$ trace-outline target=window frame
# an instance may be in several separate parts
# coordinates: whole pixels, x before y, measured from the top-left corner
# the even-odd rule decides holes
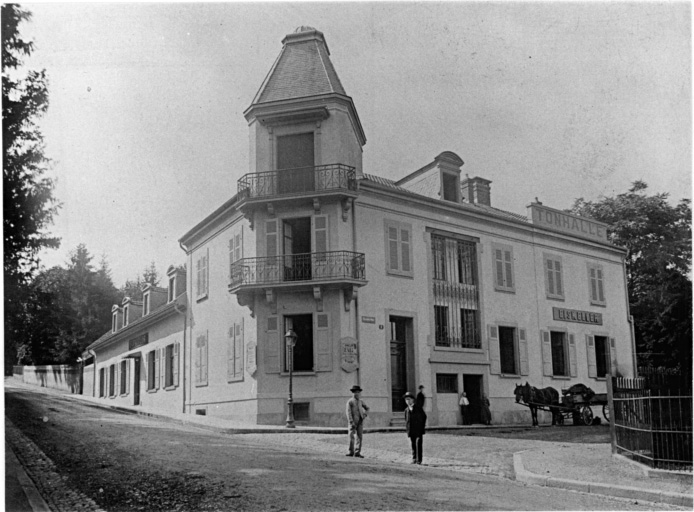
[[[115,376],[115,372],[116,364],[112,363],[109,367],[108,384],[109,397],[112,398],[116,396]]]
[[[123,327],[127,327],[127,326],[129,323],[129,305],[125,305],[123,308]]]
[[[147,392],[156,392],[158,388],[157,383],[157,373],[156,369],[157,365],[156,349],[152,349],[147,354]]]
[[[563,273],[564,269],[563,260],[561,256],[548,253],[543,253],[543,271],[545,282],[545,287],[546,297],[550,299],[565,301],[565,281],[563,277]],[[553,269],[549,269],[548,262],[552,262]],[[556,264],[559,263],[559,271],[556,270]],[[559,280],[556,279],[558,273]],[[552,283],[553,287],[550,287],[550,283]],[[558,282],[560,286],[556,286]]]
[[[458,395],[459,391],[459,381],[457,373],[441,373],[437,372],[435,376],[436,380],[436,394],[454,394]],[[444,377],[450,382],[454,383],[453,390],[441,390],[446,386],[441,386],[444,382]]]
[[[209,255],[209,248],[206,248],[203,252],[196,260],[196,300],[199,301],[208,297],[209,293],[209,270],[210,266]]]
[[[492,245],[492,266],[495,291],[510,293],[516,293],[516,276],[515,272],[513,246],[495,242]],[[499,261],[501,265],[502,282],[499,282]],[[501,260],[497,260],[497,251],[501,251]],[[509,280],[509,265],[510,267],[510,277],[511,285],[506,284]],[[508,253],[508,262],[506,255]]]
[[[440,184],[441,182],[440,196],[442,200],[452,202],[460,203],[460,177],[458,172],[448,172],[441,169]],[[451,199],[446,198],[446,190],[448,190],[445,185],[446,178],[453,178],[453,188],[452,188],[455,198]]]
[[[554,330],[550,330],[550,345],[552,360],[552,373],[553,377],[570,378],[570,367],[568,339],[568,334],[566,331]],[[561,349],[563,353],[563,357],[564,373],[557,373],[555,369],[554,346],[553,334],[557,334],[562,336],[561,345]]]
[[[513,376],[521,376],[520,365],[519,329],[514,326],[500,324],[497,325],[498,333],[499,353],[500,375]],[[502,330],[510,330],[512,339],[511,343],[513,354],[513,372],[505,372],[503,366],[502,336],[501,335]]]
[[[151,301],[150,300],[151,293],[149,290],[143,293],[143,316],[147,316],[150,312],[150,305]]]
[[[128,359],[123,359],[120,363],[120,385],[119,394],[126,397],[129,391],[128,381],[129,371]]]
[[[208,385],[209,381],[209,331],[204,331],[206,332],[198,334],[193,348],[195,352],[194,357],[194,385],[197,387],[203,387]]]
[[[605,285],[605,272],[602,264],[590,261],[587,262],[588,284],[589,303],[592,305],[604,307],[606,306]],[[594,288],[593,281],[595,281],[595,295],[593,292]],[[591,271],[595,271],[595,278],[594,278]]]
[[[169,277],[168,286],[168,303],[172,302],[175,298],[176,275]]]
[[[389,219],[384,219],[385,262],[386,275],[411,278],[414,278],[413,243],[413,233],[412,224],[400,221]],[[397,268],[393,268],[391,264],[393,258],[391,248],[391,241],[394,241],[397,247]],[[396,239],[392,240],[389,233],[391,229],[396,229]],[[404,260],[403,255],[407,253],[408,270],[404,270]],[[402,232],[408,232],[408,242],[403,241]]]

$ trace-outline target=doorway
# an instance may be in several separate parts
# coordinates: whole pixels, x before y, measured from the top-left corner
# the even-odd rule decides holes
[[[390,316],[390,355],[391,377],[391,399],[392,411],[397,412],[404,411],[406,405],[402,395],[409,390],[411,372],[408,371],[412,363],[413,340],[412,319],[403,317]]]
[[[463,389],[470,403],[468,407],[469,424],[481,423],[481,405],[483,390],[483,375],[463,375]]]
[[[134,376],[133,389],[134,405],[140,405],[140,385],[141,363],[141,358],[134,358]]]
[[[311,280],[312,276],[311,255],[311,217],[284,219],[283,226],[284,281]]]

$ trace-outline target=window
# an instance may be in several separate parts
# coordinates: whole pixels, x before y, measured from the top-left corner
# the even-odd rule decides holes
[[[564,300],[564,291],[562,273],[562,257],[545,254],[543,258],[544,260],[546,293],[548,298],[559,299]]]
[[[304,133],[278,136],[276,140],[278,179],[278,190],[280,194],[315,191],[315,177],[314,136],[313,132]]]
[[[494,271],[495,290],[500,291],[515,292],[515,285],[513,267],[513,252],[511,246],[497,244],[493,244],[492,247]]]
[[[203,255],[198,257],[196,264],[196,295],[197,299],[201,299],[207,297],[208,293],[209,269],[209,250],[205,250]]]
[[[123,395],[127,394],[129,391],[129,379],[128,370],[129,366],[128,364],[128,360],[123,360],[120,364],[120,394]]]
[[[502,374],[510,374],[508,375],[518,374],[517,365],[517,354],[515,330],[514,328],[500,326],[499,331],[500,370]]]
[[[99,397],[104,397],[105,395],[105,370],[106,369],[102,368],[99,371]]]
[[[114,334],[117,330],[117,324],[118,316],[117,311],[113,313],[112,318],[112,331]]]
[[[147,355],[147,391],[153,391],[158,388],[159,372],[158,370],[159,366],[158,354],[158,350],[151,350]]]
[[[457,175],[449,173],[442,172],[442,191],[441,196],[444,200],[456,202],[459,202],[458,196],[460,187],[459,183],[459,179]]]
[[[143,316],[149,315],[150,311],[150,292],[146,292],[143,296]]]
[[[479,305],[477,279],[477,255],[475,242],[444,237],[439,235],[432,235],[432,247],[433,271],[435,341],[437,346],[463,348],[481,348],[481,338],[479,330]]]
[[[577,376],[577,363],[575,335],[561,331],[541,331],[543,367],[543,374],[548,376],[561,377],[573,377]]]
[[[175,290],[176,280],[175,276],[171,276],[169,279],[168,286],[168,302],[172,302],[174,300],[175,296]]]
[[[241,228],[239,233],[233,235],[229,240],[229,251],[230,273],[232,281],[238,280],[242,271],[241,267],[237,265],[234,268],[233,264],[241,259],[243,254],[243,250],[242,246],[243,242],[243,232]]]
[[[196,386],[200,386],[207,385],[208,381],[208,333],[197,335],[195,346],[195,356],[194,360],[195,366],[195,375],[194,380]]]
[[[285,316],[285,332],[291,329],[296,333],[297,337],[296,343],[293,349],[292,367],[294,372],[312,372],[314,369],[314,355],[313,314],[297,315]],[[289,372],[289,348],[285,345],[284,371]]]
[[[227,367],[227,382],[242,380],[243,378],[243,357],[244,353],[243,330],[242,322],[235,323],[229,328],[227,350],[227,358],[228,362]]]
[[[393,275],[409,276],[413,277],[412,260],[412,248],[411,244],[412,226],[409,224],[393,221],[385,220],[385,226],[386,248],[386,272]]]
[[[172,343],[174,344],[167,345],[164,350],[164,364],[165,376],[164,378],[165,382],[164,384],[166,388],[178,386],[179,348],[179,343]]]
[[[115,388],[115,364],[111,364],[109,368],[109,396],[111,397],[115,396],[116,393]]]
[[[511,326],[495,325],[489,325],[488,329],[489,337],[490,373],[512,376],[523,375],[529,375],[529,370],[527,340],[525,329]]]
[[[293,402],[293,416],[296,421],[310,421],[309,413],[310,407],[310,403],[306,402],[298,402],[300,403]]]
[[[458,394],[458,378],[457,374],[442,374],[436,373],[436,393],[451,393]]]
[[[604,275],[602,266],[596,263],[588,263],[588,272],[590,292],[590,303],[596,305],[604,305],[606,304],[604,292]]]
[[[123,327],[125,327],[128,325],[129,313],[129,306],[126,305],[123,309]]]

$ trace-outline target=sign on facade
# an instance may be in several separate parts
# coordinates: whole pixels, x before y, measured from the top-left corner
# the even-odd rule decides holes
[[[593,312],[567,309],[555,307],[553,307],[553,319],[555,320],[590,324],[602,325],[602,314]]]
[[[357,370],[359,366],[358,361],[358,351],[357,340],[352,337],[345,337],[340,340],[341,354],[341,367],[344,371],[349,373]]]
[[[366,323],[375,324],[375,317],[366,316],[362,316],[361,319],[363,323]]]
[[[590,239],[606,243],[608,243],[607,234],[608,225],[591,219],[574,215],[568,213],[543,206],[538,203],[532,203],[529,207],[532,223],[550,230]]]

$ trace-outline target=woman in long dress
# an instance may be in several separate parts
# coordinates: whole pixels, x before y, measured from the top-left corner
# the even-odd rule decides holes
[[[487,425],[491,425],[491,419],[490,402],[486,394],[483,394],[481,401],[481,420],[483,424]]]

